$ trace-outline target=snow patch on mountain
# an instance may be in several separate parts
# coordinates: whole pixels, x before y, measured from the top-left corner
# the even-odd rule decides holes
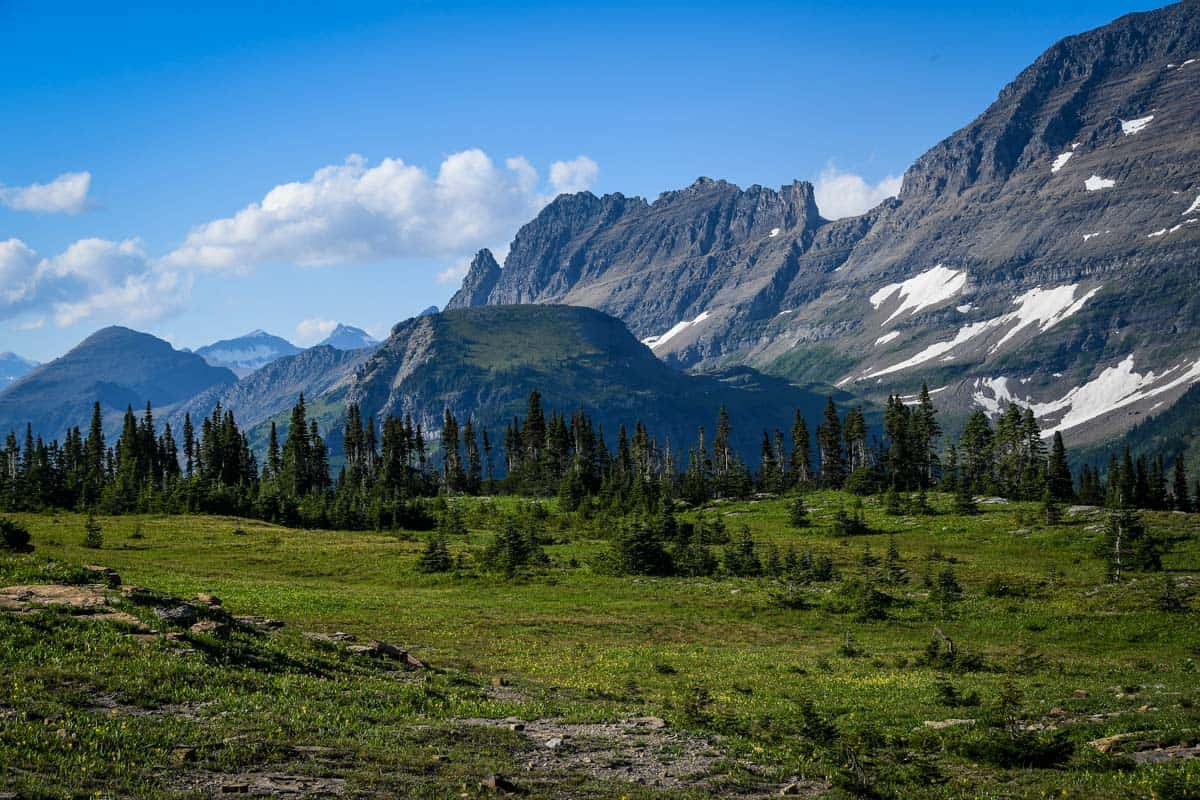
[[[710,317],[710,312],[706,310],[693,319],[679,322],[667,331],[661,335],[648,337],[642,340],[642,343],[654,350],[662,346],[671,339],[683,331],[704,321]]]
[[[1114,187],[1116,183],[1114,179],[1103,178],[1094,174],[1084,182],[1085,188],[1089,191],[1095,191]]]
[[[892,331],[879,337],[875,342],[876,346],[890,342],[899,337],[900,333],[896,331]]]
[[[1095,287],[1078,298],[1074,297],[1079,284],[1072,284],[1048,289],[1035,287],[1014,298],[1013,303],[1018,309],[1001,316],[962,327],[952,340],[934,343],[915,355],[898,363],[863,375],[862,379],[874,378],[900,371],[929,362],[991,331],[1011,326],[1004,335],[988,352],[992,355],[1024,329],[1036,325],[1039,333],[1047,331],[1079,311],[1103,286]],[[942,361],[954,360],[952,355],[946,355]]]
[[[1016,396],[1009,387],[1009,380],[1005,377],[976,379],[973,401],[991,414],[999,414],[1005,404],[1014,402],[1030,407],[1038,418],[1051,420],[1053,425],[1043,430],[1044,437],[1068,430],[1110,412],[1190,384],[1200,380],[1200,360],[1190,363],[1185,361],[1160,373],[1149,371],[1141,374],[1134,369],[1134,356],[1130,355],[1115,366],[1106,368],[1094,379],[1067,392],[1063,397],[1046,402],[1038,402]]]
[[[1195,212],[1200,211],[1200,195],[1198,195],[1193,203],[1189,207],[1189,208],[1182,213],[1181,216],[1187,216]]]
[[[1079,311],[1102,287],[1095,287],[1078,299],[1074,299],[1078,283],[1049,289],[1037,287],[1026,292],[1014,299],[1014,304],[1019,306],[1018,310],[1001,318],[1006,321],[1015,320],[1016,324],[992,348],[990,352],[994,353],[1025,328],[1035,324],[1039,325],[1039,333],[1043,333]]]
[[[966,281],[967,275],[965,271],[952,270],[940,264],[906,281],[885,286],[875,292],[869,299],[874,309],[879,309],[885,301],[898,294],[900,301],[899,305],[881,325],[882,328],[899,316],[906,313],[915,313],[946,301],[961,291]]]
[[[1074,154],[1073,150],[1058,155],[1051,164],[1051,172],[1056,173],[1065,166]]]
[[[1121,123],[1123,134],[1127,136],[1135,134],[1146,128],[1154,118],[1153,114],[1133,120],[1122,120]]]

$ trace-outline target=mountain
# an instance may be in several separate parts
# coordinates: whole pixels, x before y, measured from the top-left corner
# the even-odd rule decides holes
[[[240,377],[247,375],[255,370],[280,358],[300,353],[301,349],[285,339],[272,335],[261,330],[255,330],[243,336],[231,339],[223,340],[198,348],[195,352],[211,365],[228,368]]]
[[[48,438],[61,438],[69,426],[87,427],[95,400],[100,402],[106,416],[107,432],[113,434],[112,417],[121,415],[129,405],[140,411],[149,400],[161,417],[170,407],[216,385],[232,384],[237,379],[230,370],[209,365],[198,355],[175,350],[170,344],[151,335],[116,326],[98,330],[66,354],[42,366],[19,379],[0,395],[0,432],[21,431],[31,422],[36,433]]]
[[[370,336],[363,330],[359,328],[342,324],[338,324],[334,330],[316,346],[329,346],[341,350],[353,350],[375,346],[379,341]]]
[[[455,310],[412,318],[396,325],[387,340],[347,376],[321,395],[307,394],[310,413],[318,419],[334,453],[339,451],[345,404],[354,401],[377,422],[390,415],[410,415],[430,434],[441,430],[446,407],[463,421],[472,416],[478,427],[486,428],[499,448],[506,423],[515,415],[524,415],[530,391],[539,390],[546,408],[569,413],[582,408],[603,426],[612,445],[621,423],[631,430],[639,419],[663,442],[668,436],[682,467],[701,424],[712,434],[720,406],[727,405],[734,426],[733,443],[753,465],[757,463],[763,428],[790,428],[794,408],[802,409],[814,431],[826,399],[742,366],[717,376],[691,375],[672,368],[655,357],[619,320],[591,309],[553,305],[512,305]],[[261,442],[264,428],[260,426],[251,439]],[[281,426],[288,420],[285,412],[275,416]]]
[[[13,382],[38,366],[37,362],[25,359],[11,352],[2,352],[0,356],[0,391]]]
[[[173,427],[181,426],[186,412],[195,420],[210,415],[217,402],[233,412],[240,427],[249,428],[282,412],[289,411],[302,393],[308,398],[326,395],[347,383],[356,368],[370,356],[370,349],[343,350],[327,345],[318,345],[294,355],[278,359],[231,384],[227,383],[213,386],[175,407],[170,416]]]
[[[702,178],[686,189],[662,194],[653,203],[620,195],[561,195],[517,233],[502,268],[486,250],[476,257],[449,308],[518,303],[567,303],[595,308],[617,316],[662,359],[695,370],[745,363],[795,380],[831,383],[876,400],[891,390],[911,394],[926,380],[952,420],[979,406],[995,413],[1009,399],[1032,405],[1046,429],[1063,430],[1073,442],[1098,442],[1167,407],[1200,377],[1200,144],[1200,3],[1192,0],[1155,11],[1125,16],[1102,28],[1057,42],[1021,73],[978,118],[931,149],[906,172],[900,194],[862,216],[832,221],[822,218],[808,183],[794,183],[777,191]]]

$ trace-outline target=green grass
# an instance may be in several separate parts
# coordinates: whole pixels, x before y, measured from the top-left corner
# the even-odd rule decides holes
[[[32,582],[56,563],[105,563],[126,581],[183,596],[212,591],[235,613],[282,618],[288,627],[268,637],[236,636],[207,655],[174,656],[170,643],[139,645],[107,625],[61,614],[0,615],[5,692],[0,694],[0,780],[32,796],[70,797],[94,792],[159,797],[190,773],[262,767],[345,777],[350,796],[457,796],[492,771],[512,776],[538,797],[689,797],[685,791],[609,782],[579,769],[530,773],[524,769],[529,743],[508,729],[463,727],[461,718],[514,716],[592,722],[655,714],[677,729],[722,736],[721,748],[753,767],[732,767],[722,780],[774,792],[793,775],[824,781],[845,774],[846,751],[858,752],[872,783],[898,797],[1152,797],[1168,772],[1200,788],[1200,762],[1122,769],[1082,744],[1105,735],[1144,730],[1172,743],[1200,738],[1194,660],[1200,660],[1194,598],[1188,614],[1157,611],[1161,577],[1140,575],[1120,585],[1106,584],[1104,564],[1094,554],[1098,520],[1079,514],[1052,528],[1034,524],[1035,504],[984,505],[978,517],[953,516],[949,497],[934,497],[941,513],[932,517],[889,517],[869,498],[866,513],[874,530],[895,535],[911,583],[885,589],[902,600],[886,621],[860,622],[846,608],[842,582],[806,587],[811,608],[791,611],[772,601],[781,585],[758,579],[662,579],[607,575],[589,566],[609,546],[585,525],[552,514],[548,522],[552,568],[510,582],[481,572],[427,577],[414,571],[421,536],[294,530],[231,517],[103,517],[104,550],[85,550],[81,515],[15,515],[33,531],[34,554],[0,558],[5,584]],[[1022,721],[1059,724],[1079,750],[1056,769],[1001,769],[959,755],[970,729],[930,730],[924,721],[963,717],[984,720],[1006,680],[1023,691]],[[703,511],[709,519],[721,514],[732,533],[745,524],[758,540],[832,555],[843,577],[857,577],[864,543],[882,559],[888,536],[832,539],[825,525],[847,496],[811,494],[812,528],[789,529],[785,499],[719,503]],[[397,673],[314,646],[300,632],[337,630],[402,644],[437,668],[432,673]],[[1197,516],[1152,513],[1147,519],[1180,539],[1166,566],[1183,583],[1200,572]],[[985,661],[984,671],[945,674],[917,662],[936,628]],[[966,596],[947,613],[927,600],[922,575],[951,563]],[[191,714],[135,714],[94,708],[97,695],[116,695],[123,707],[212,702]],[[453,552],[479,551],[492,535],[476,501],[463,500],[471,534],[450,544]],[[944,680],[981,697],[982,707],[951,708],[939,704],[937,686]],[[805,736],[804,701],[839,730],[833,742]],[[292,745],[323,745],[342,755],[328,764],[295,756]],[[987,597],[985,586],[997,574],[1028,596]],[[182,743],[196,747],[196,762],[175,763],[171,748]],[[498,700],[484,693],[493,677],[510,686]],[[712,701],[701,710],[686,702],[700,686]]]

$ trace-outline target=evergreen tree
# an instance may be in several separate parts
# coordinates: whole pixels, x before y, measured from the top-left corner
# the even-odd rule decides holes
[[[806,422],[798,409],[794,412],[794,418],[792,430],[792,450],[790,464],[790,473],[793,485],[800,488],[806,487],[812,484],[814,478],[812,465],[810,437]]]
[[[821,462],[821,481],[824,486],[831,488],[841,488],[846,476],[845,462],[842,449],[842,428],[832,396],[827,401],[822,424],[818,427],[817,436],[818,449]]]
[[[450,571],[453,567],[453,561],[448,549],[444,535],[439,533],[430,537],[427,541],[426,547],[418,559],[418,570],[425,573],[440,573]]]
[[[1066,450],[1061,433],[1057,431],[1053,435],[1052,445],[1046,468],[1046,485],[1053,499],[1062,502],[1071,502],[1076,498]]]
[[[1173,474],[1173,505],[1176,510],[1187,512],[1192,510],[1192,502],[1190,497],[1187,476],[1183,458],[1180,456],[1175,459]]]

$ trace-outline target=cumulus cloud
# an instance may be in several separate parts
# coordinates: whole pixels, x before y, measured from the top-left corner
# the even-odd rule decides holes
[[[841,171],[831,162],[821,173],[814,185],[815,200],[822,216],[828,219],[835,219],[860,215],[873,208],[885,199],[896,196],[900,190],[902,178],[890,175],[873,185],[858,175]]]
[[[586,190],[595,184],[599,174],[599,165],[589,157],[582,155],[570,161],[556,161],[551,164],[549,175],[550,184],[556,195],[563,193],[574,193]]]
[[[353,156],[343,164],[320,168],[310,179],[280,185],[232,216],[194,227],[180,247],[163,258],[165,264],[176,268],[245,271],[261,264],[276,263],[316,266],[383,260],[460,257],[507,238],[552,198],[541,190],[538,170],[524,158],[509,158],[501,166],[481,150],[473,149],[447,156],[434,173],[392,157],[370,167],[362,157]],[[598,174],[595,163],[583,156],[570,162],[555,162],[550,169],[549,190],[586,189]]]
[[[87,171],[63,173],[47,184],[36,183],[22,187],[7,187],[0,185],[0,203],[14,210],[35,212],[77,214],[86,208],[92,175]]]
[[[337,321],[317,318],[302,320],[296,327],[296,338],[299,344],[313,344],[326,338],[336,327]]]
[[[173,270],[161,268],[149,263],[140,239],[129,239],[119,242],[95,238],[78,240],[57,256],[42,257],[18,238],[0,242],[0,319],[26,313],[49,312],[56,325],[65,327],[83,321],[119,321],[139,323],[155,321],[177,310],[190,293],[192,281],[190,276]],[[41,328],[40,318],[29,324]]]

